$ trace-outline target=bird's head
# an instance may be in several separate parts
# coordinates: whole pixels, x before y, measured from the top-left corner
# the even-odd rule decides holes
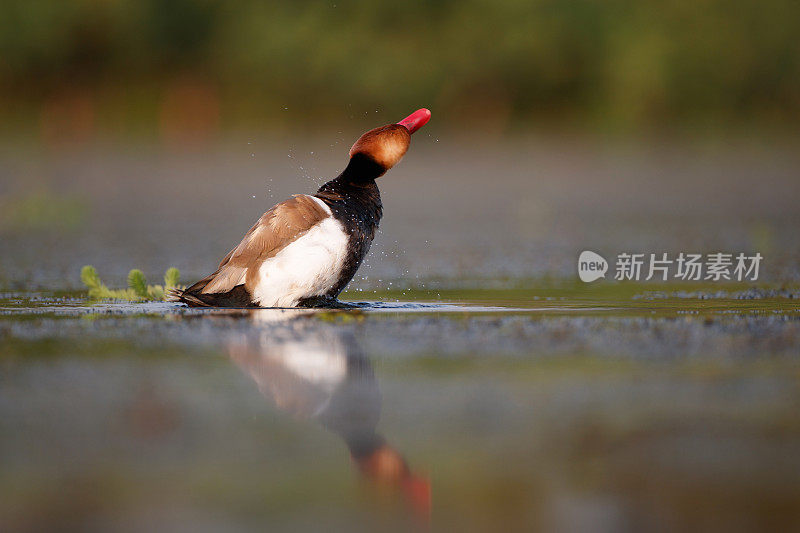
[[[359,166],[372,167],[372,173],[376,173],[376,177],[381,176],[400,161],[410,145],[411,135],[427,123],[431,116],[431,112],[424,108],[416,111],[398,123],[378,127],[363,134],[352,146],[349,153],[352,162],[356,162]]]
[[[399,452],[387,444],[383,444],[359,457],[353,456],[364,478],[370,482],[374,488],[388,495],[395,494],[400,495],[408,508],[419,518],[429,519],[431,511],[431,487],[430,480],[425,476],[411,471],[405,460]]]

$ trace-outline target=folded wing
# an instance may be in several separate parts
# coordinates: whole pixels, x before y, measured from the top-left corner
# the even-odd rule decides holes
[[[259,268],[264,261],[275,255],[314,226],[330,216],[330,210],[319,200],[307,195],[296,195],[290,199],[276,205],[264,214],[248,232],[238,246],[231,250],[220,263],[217,271],[185,290],[184,296],[193,295],[201,300],[207,295],[226,293],[242,285],[251,295],[258,280]]]

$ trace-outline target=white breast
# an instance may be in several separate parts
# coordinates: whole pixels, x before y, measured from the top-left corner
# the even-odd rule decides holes
[[[253,298],[261,307],[293,307],[303,298],[322,295],[329,291],[339,279],[345,261],[348,248],[348,237],[342,225],[331,216],[314,226],[302,236],[287,246],[273,257],[263,262],[259,270],[259,280],[253,291]]]

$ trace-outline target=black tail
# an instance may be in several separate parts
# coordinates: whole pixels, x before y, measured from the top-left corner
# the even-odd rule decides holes
[[[192,293],[187,290],[176,289],[172,289],[168,292],[167,301],[172,302],[178,302],[187,304],[190,307],[212,307],[212,304],[202,300]]]
[[[167,301],[184,303],[191,307],[211,307],[234,308],[249,308],[258,307],[243,284],[235,287],[230,291],[223,293],[201,293],[206,284],[201,281],[186,290],[172,289],[168,294]]]

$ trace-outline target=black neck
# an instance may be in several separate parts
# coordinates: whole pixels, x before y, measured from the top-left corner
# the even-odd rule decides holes
[[[341,435],[345,441],[351,454],[354,459],[364,459],[368,457],[385,444],[385,439],[381,436],[373,431],[366,431],[359,433],[343,434]]]
[[[387,171],[372,159],[361,154],[355,154],[350,160],[347,166],[338,177],[322,185],[317,192],[317,196],[333,200],[345,200],[358,201],[380,205],[380,196],[375,179]]]
[[[347,166],[342,173],[340,177],[344,177],[353,182],[366,181],[372,181],[386,173],[387,169],[371,158],[362,153],[356,153],[350,159]]]

